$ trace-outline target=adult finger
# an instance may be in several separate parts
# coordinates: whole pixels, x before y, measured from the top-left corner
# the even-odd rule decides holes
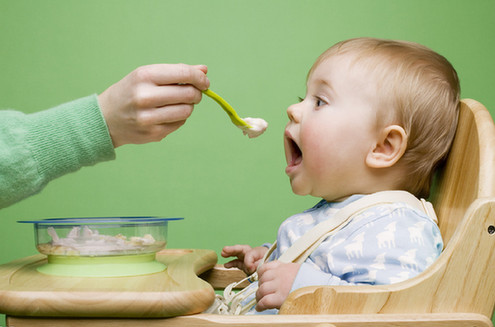
[[[200,70],[204,73],[207,74],[208,70],[208,67],[205,65],[193,65],[193,67]]]
[[[201,90],[206,90],[209,86],[209,81],[203,69],[196,67],[207,67],[202,65],[196,66],[192,66],[184,64],[157,64],[149,66],[150,70],[148,73],[151,81],[158,85],[183,84],[190,84]]]
[[[136,107],[143,109],[161,107],[173,104],[196,104],[200,102],[202,97],[202,92],[190,85],[180,85],[154,86],[152,87],[148,85],[141,88],[134,94],[133,101]]]
[[[184,105],[176,105],[168,106],[160,108],[154,108],[143,110],[139,110],[136,114],[135,119],[135,123],[138,128],[143,128],[147,130],[152,127],[159,130],[164,127],[160,125],[169,125],[177,123],[184,124],[185,120],[190,116],[193,110],[193,105],[182,104]]]
[[[151,113],[153,122],[155,124],[167,124],[186,120],[193,113],[194,106],[189,104],[179,104],[175,105],[171,105],[154,109],[147,111]]]
[[[137,144],[141,144],[151,142],[159,142],[168,135],[180,128],[185,122],[185,121],[180,121],[167,124],[163,124],[151,125],[146,128],[146,132],[141,133],[141,137],[135,139],[133,143]]]

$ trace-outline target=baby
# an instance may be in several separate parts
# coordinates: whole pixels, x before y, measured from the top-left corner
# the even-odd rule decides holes
[[[341,41],[320,55],[308,73],[306,97],[287,109],[289,120],[285,132],[286,173],[289,177],[293,192],[299,195],[311,195],[322,199],[315,207],[288,218],[280,227],[277,237],[277,248],[258,269],[259,280],[249,287],[257,287],[255,310],[276,313],[291,291],[305,286],[322,285],[391,284],[410,278],[425,270],[441,254],[443,243],[436,222],[424,212],[402,202],[376,205],[358,214],[332,236],[325,239],[303,263],[285,263],[277,260],[295,241],[317,224],[332,217],[338,210],[368,194],[390,190],[408,191],[417,197],[428,197],[433,173],[449,150],[456,129],[460,95],[460,87],[456,71],[444,57],[425,47],[411,42],[364,38]],[[237,267],[249,274],[255,271],[269,247],[265,246],[236,245],[223,247],[221,256],[238,258],[225,264],[226,268]]]

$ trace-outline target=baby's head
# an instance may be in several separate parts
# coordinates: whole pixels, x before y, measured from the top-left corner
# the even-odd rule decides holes
[[[369,193],[380,189],[359,181],[366,179],[370,170],[381,181],[380,174],[392,181],[390,187],[407,190],[417,196],[428,197],[432,176],[435,168],[447,154],[455,134],[460,96],[460,87],[456,72],[452,66],[444,57],[425,47],[411,42],[364,38],[359,38],[340,42],[323,53],[317,60],[308,74],[308,88],[305,100],[288,108],[290,120],[286,134],[286,154],[289,165],[287,173],[291,178],[291,183],[295,193],[322,196],[328,200],[337,199],[342,195],[357,193]],[[333,153],[327,163],[319,157],[320,166],[338,165],[339,157],[345,158],[339,165],[348,164],[350,187],[342,183],[341,188],[348,191],[327,195],[325,190],[301,189],[302,178],[296,174],[296,162],[312,158],[309,154],[316,151]],[[337,133],[336,115],[347,115],[347,121],[340,122],[348,127],[338,133],[348,136],[339,138],[333,137],[333,143],[324,148],[317,146],[304,153],[304,135],[302,128],[295,128],[300,114],[305,113],[306,122],[310,121],[311,104],[320,117],[314,117],[313,132],[327,119],[327,131],[323,126],[317,142],[322,143],[327,137],[322,134]],[[351,157],[349,153],[339,154],[341,150],[335,146],[336,142],[354,149],[357,153]],[[314,164],[315,175],[325,176],[324,169]],[[335,186],[336,177],[325,181]],[[339,175],[346,181],[345,169]],[[351,176],[351,168],[355,171],[359,176]],[[355,167],[350,166],[354,160],[358,161]],[[327,117],[323,116],[321,109],[325,109]],[[393,176],[386,176],[386,172],[392,172]],[[305,162],[306,168],[311,163]]]

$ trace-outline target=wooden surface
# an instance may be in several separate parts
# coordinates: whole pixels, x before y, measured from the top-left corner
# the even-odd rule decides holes
[[[8,317],[6,326],[21,327],[112,327],[133,327],[144,326],[148,327],[197,326],[226,326],[230,327],[263,326],[304,327],[308,326],[315,327],[408,327],[426,326],[431,327],[493,327],[491,321],[481,314],[434,314],[370,315],[296,315],[232,316],[224,316],[208,314],[200,315],[183,316],[172,318],[139,320],[129,319],[49,319]]]
[[[461,101],[461,108],[458,126],[454,142],[447,162],[441,173],[432,201],[439,218],[439,224],[444,242],[448,242],[463,219],[468,208],[476,198],[495,198],[495,130],[493,120],[490,114],[482,104],[473,100],[468,99]]]
[[[36,268],[46,262],[45,256],[37,255],[19,260],[0,266],[0,312],[9,315],[39,316],[106,317],[165,317],[203,312],[214,300],[214,289],[206,282],[196,276],[215,266],[217,259],[215,252],[208,250],[163,250],[157,254],[157,260],[167,265],[167,269],[163,272],[143,276],[108,278],[89,278],[49,276],[37,272]]]
[[[227,269],[222,265],[216,265],[214,268],[207,271],[199,276],[206,281],[216,290],[223,290],[230,284],[234,282],[238,282],[248,276],[241,270],[236,268],[231,268]],[[241,289],[246,287],[250,284],[247,280],[239,285],[236,289]]]

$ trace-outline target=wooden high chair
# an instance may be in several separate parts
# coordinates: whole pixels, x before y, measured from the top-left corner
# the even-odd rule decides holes
[[[269,320],[265,317],[256,319],[268,325],[280,324],[289,325],[298,321],[307,325],[314,320],[315,325],[354,326],[492,326],[491,319],[495,304],[495,125],[489,113],[483,105],[473,100],[463,100],[455,140],[447,161],[438,179],[433,199],[445,245],[444,251],[436,262],[419,276],[397,284],[378,286],[323,286],[302,288],[291,293],[280,310],[280,315]],[[250,317],[238,317],[227,321],[237,323],[255,321]],[[205,322],[211,320],[222,322],[227,319],[204,317]],[[197,322],[202,315],[188,318]],[[311,315],[297,317],[291,315]]]
[[[163,326],[210,326],[214,325],[235,326],[402,326],[470,326],[493,327],[491,320],[495,302],[495,125],[489,113],[483,105],[473,100],[463,100],[455,140],[447,161],[437,179],[433,201],[439,220],[439,225],[444,239],[445,247],[439,259],[420,275],[397,284],[374,286],[323,286],[302,288],[291,293],[281,308],[279,315],[263,316],[226,316],[202,314],[159,319],[80,319],[58,318],[55,322],[46,318],[30,318],[8,317],[8,325],[20,326],[26,323],[30,326]],[[226,270],[218,265],[202,276],[216,288],[221,288],[241,278],[243,273],[235,269]]]

